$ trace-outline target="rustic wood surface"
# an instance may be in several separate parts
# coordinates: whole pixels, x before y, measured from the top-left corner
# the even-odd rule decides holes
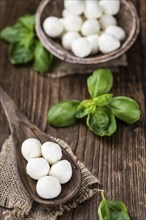
[[[146,30],[146,5],[145,0],[133,0],[139,14],[141,21],[141,32],[135,44],[128,53],[128,67],[121,67],[118,72],[114,72],[114,81],[113,92],[117,95],[127,95],[137,100],[141,106],[142,114],[141,120],[137,123],[131,126],[118,122],[118,130],[114,136],[106,138],[101,138],[96,136],[89,131],[83,123],[79,123],[69,128],[61,129],[56,129],[47,124],[47,112],[52,103],[68,99],[82,99],[88,96],[86,85],[86,76],[74,76],[58,79],[51,79],[35,73],[30,66],[20,67],[15,67],[9,64],[8,59],[8,46],[4,42],[0,42],[0,80],[8,92],[18,105],[21,111],[36,125],[45,132],[57,137],[65,140],[71,147],[74,152],[78,157],[92,171],[94,175],[98,176],[102,183],[102,187],[105,191],[105,195],[110,199],[118,199],[123,201],[128,208],[132,220],[146,220],[145,181],[145,161],[146,157],[145,150],[146,120],[145,116],[146,104],[146,58]],[[29,2],[24,0],[0,0],[0,29],[16,21],[17,17],[29,12],[35,13],[39,0],[29,0]],[[59,218],[61,220],[97,220],[97,205],[99,205],[100,197],[99,194],[92,199],[86,202],[71,212],[65,213],[63,217]],[[0,147],[9,134],[9,127],[2,109],[0,106]],[[0,219],[4,219],[2,214],[3,208],[0,209],[1,216]]]

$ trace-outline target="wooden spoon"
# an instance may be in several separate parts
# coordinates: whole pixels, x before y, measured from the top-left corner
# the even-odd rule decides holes
[[[11,133],[13,136],[15,143],[15,156],[17,167],[18,174],[26,190],[32,199],[37,202],[42,204],[55,205],[59,205],[66,202],[72,198],[78,191],[80,187],[81,183],[81,172],[79,167],[77,163],[70,155],[67,151],[62,148],[64,142],[59,142],[60,147],[61,145],[63,155],[62,159],[67,159],[71,164],[73,170],[73,174],[71,180],[67,183],[62,185],[62,191],[60,195],[56,198],[49,200],[44,199],[40,198],[36,192],[36,184],[37,182],[28,176],[26,172],[26,168],[27,162],[23,157],[21,153],[21,146],[24,140],[28,138],[36,138],[42,142],[40,143],[43,143],[47,141],[52,141],[58,143],[58,140],[54,141],[56,139],[46,134],[45,134],[41,131],[33,124],[21,113],[20,112],[14,102],[8,95],[0,85],[0,100],[4,109],[6,116],[8,120]]]

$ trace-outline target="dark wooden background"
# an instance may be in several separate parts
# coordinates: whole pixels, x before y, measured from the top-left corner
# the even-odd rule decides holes
[[[45,77],[34,72],[30,66],[17,68],[9,64],[8,59],[8,46],[5,42],[0,42],[0,80],[8,92],[18,105],[21,111],[35,124],[44,131],[49,133],[54,136],[64,139],[71,147],[74,152],[78,157],[102,182],[102,187],[105,191],[106,196],[110,199],[118,199],[123,201],[128,208],[132,220],[146,220],[145,182],[146,178],[145,173],[146,169],[145,164],[146,155],[145,150],[146,120],[145,118],[146,104],[146,14],[146,4],[145,0],[133,0],[139,14],[141,22],[141,32],[135,45],[128,51],[128,67],[120,67],[119,71],[114,72],[114,83],[113,92],[117,95],[125,95],[133,98],[139,102],[142,112],[142,116],[140,121],[132,126],[128,126],[124,123],[118,122],[118,130],[114,136],[107,138],[101,138],[96,136],[88,130],[83,123],[79,123],[69,128],[61,129],[55,129],[48,125],[47,120],[47,112],[52,103],[68,99],[82,99],[88,96],[86,85],[86,76],[81,76],[77,75],[59,79],[53,79]],[[40,0],[0,0],[0,29],[15,22],[18,17],[26,13],[34,13]],[[97,220],[97,206],[99,205],[100,195],[98,195],[81,205],[76,209],[63,215],[59,220]],[[0,109],[0,147],[9,134],[9,128],[1,106]],[[1,213],[1,220],[3,218]]]

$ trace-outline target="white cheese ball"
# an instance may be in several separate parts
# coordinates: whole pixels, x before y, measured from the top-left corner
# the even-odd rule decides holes
[[[104,15],[100,18],[99,22],[101,26],[101,27],[103,30],[106,29],[107,26],[112,25],[117,25],[117,23],[116,18],[110,15]]]
[[[99,37],[96,33],[96,35],[92,35],[87,37],[87,39],[90,43],[92,47],[92,54],[96,54],[99,50],[98,39],[99,41]]]
[[[92,47],[89,41],[85,38],[81,37],[82,38],[78,38],[74,40],[71,47],[72,48],[72,52],[76,55],[75,56],[83,58],[86,57],[91,54],[92,50]]]
[[[120,0],[100,0],[99,3],[100,6],[105,14],[114,15],[118,14],[118,13],[120,9]]]
[[[64,21],[64,26],[66,31],[72,31],[76,32],[80,31],[81,26],[83,21],[82,22],[82,18],[76,15],[71,15],[71,14],[65,18]]]
[[[64,6],[68,11],[69,12],[72,14],[79,15],[81,15],[84,11],[85,4],[83,0],[64,0]]]
[[[65,184],[66,183],[71,179],[72,175],[72,168],[70,162],[66,160],[62,160],[58,162],[51,167],[49,175],[52,176],[56,177],[61,184]]]
[[[102,15],[102,10],[100,6],[99,5],[98,1],[90,0],[89,0],[85,2],[85,9],[84,14],[86,18],[95,18],[97,19],[101,17]]]
[[[37,180],[44,176],[48,175],[50,168],[50,167],[47,161],[43,158],[31,158],[33,159],[29,159],[29,160],[26,167],[26,171],[29,176],[34,179]]]
[[[70,15],[70,13],[67,9],[63,9],[62,14],[63,19],[64,18]]]
[[[119,40],[111,35],[106,33],[102,34],[99,38],[99,42],[98,40],[99,44],[99,48],[101,52],[105,54],[116,50],[121,46],[121,44]]]
[[[64,30],[64,28],[62,22],[60,22],[60,19],[56,17],[52,16],[51,16],[47,18],[46,18],[43,23],[43,27],[45,32],[49,37],[56,38],[61,36]]]
[[[81,28],[81,32],[83,36],[87,36],[91,35],[96,34],[100,31],[100,27],[99,22],[95,19],[87,19],[83,24]]]
[[[52,165],[53,164],[60,160],[62,157],[62,152],[61,148],[57,143],[51,142],[47,142],[43,144],[41,148],[42,152],[42,155],[49,163],[50,164]]]
[[[40,178],[37,183],[36,186],[36,191],[38,195],[42,198],[47,199],[52,199],[58,197],[61,192],[61,185],[58,180],[54,177],[49,176],[45,176],[41,178]]]
[[[26,140],[22,143],[21,151],[23,156],[27,161],[31,158],[40,157],[41,155],[41,145],[40,141],[34,138],[30,138]]]
[[[72,42],[76,39],[80,37],[81,37],[79,33],[75,32],[69,32],[65,33],[62,37],[62,44],[65,49],[70,51],[71,49]]]
[[[113,36],[119,40],[122,41],[126,38],[126,33],[125,32],[121,27],[117,26],[116,26],[111,25],[107,27],[105,31],[105,33],[111,34]]]

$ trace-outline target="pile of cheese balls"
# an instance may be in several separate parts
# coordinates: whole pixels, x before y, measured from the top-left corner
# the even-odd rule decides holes
[[[117,25],[117,21],[114,16],[119,13],[120,7],[120,0],[64,0],[64,8],[62,12],[62,18],[59,18],[52,16],[45,19],[43,25],[44,30],[47,35],[52,38],[61,38],[61,42],[63,47],[67,50],[73,52],[75,56],[83,58],[88,56],[92,54],[96,54],[100,51],[104,54],[117,50],[121,46],[121,42],[125,39],[126,35],[123,29]]]
[[[70,162],[66,160],[61,160],[62,156],[62,152],[61,148],[57,143],[51,142],[46,142],[43,144],[40,143],[40,141],[34,138],[29,138],[23,142],[21,150],[23,156],[28,162],[26,167],[26,171],[29,176],[34,179],[37,180],[36,189],[37,194],[42,198],[47,199],[52,199],[58,196],[61,192],[61,184],[65,184],[66,183],[71,179],[72,175],[72,168]]]

